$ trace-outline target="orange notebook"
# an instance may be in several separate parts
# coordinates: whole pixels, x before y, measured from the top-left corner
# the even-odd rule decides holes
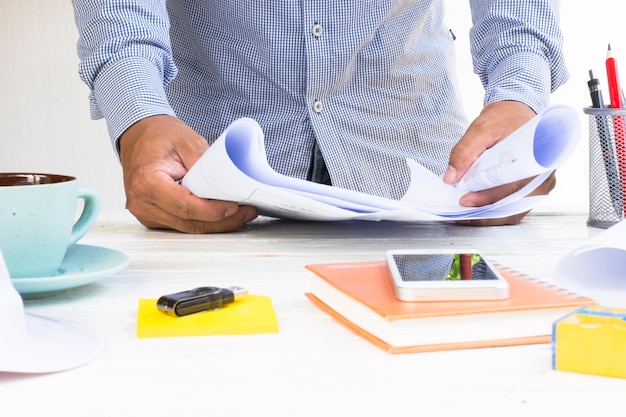
[[[548,283],[537,280],[497,264],[495,265],[509,283],[510,297],[504,300],[490,301],[421,302],[402,302],[395,297],[391,278],[385,261],[356,262],[306,265],[307,269],[315,274],[311,283],[311,290],[305,294],[317,306],[354,332],[389,353],[405,353],[545,343],[551,342],[552,323],[582,306],[596,304],[592,299],[577,295]]]

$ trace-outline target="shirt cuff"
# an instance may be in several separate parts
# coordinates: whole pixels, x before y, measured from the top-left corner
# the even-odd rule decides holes
[[[549,64],[542,58],[532,53],[519,53],[505,59],[490,73],[487,87],[485,91],[485,105],[496,101],[510,100],[521,102],[531,107],[537,114],[549,105],[549,96],[552,90],[551,70]]]
[[[150,61],[143,59],[127,58],[108,65],[99,73],[94,83],[94,87],[91,99],[91,117],[95,119],[105,117],[110,137],[115,150],[119,154],[118,139],[132,124],[146,117],[157,115],[176,115],[169,104],[163,85],[163,78],[156,67]]]

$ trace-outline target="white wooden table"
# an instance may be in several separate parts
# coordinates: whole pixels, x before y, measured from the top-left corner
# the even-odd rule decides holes
[[[626,380],[552,371],[550,345],[540,345],[400,355],[389,355],[358,337],[313,306],[304,296],[311,275],[303,266],[310,263],[382,259],[385,250],[393,248],[435,248],[455,246],[474,246],[494,260],[541,279],[551,280],[555,263],[562,255],[602,230],[587,227],[585,215],[531,215],[519,226],[475,228],[439,223],[412,224],[355,222],[343,223],[306,223],[260,219],[231,234],[196,235],[146,230],[127,213],[101,214],[98,223],[80,243],[109,247],[126,253],[132,261],[127,269],[97,282],[51,296],[26,302],[26,311],[80,322],[99,332],[107,343],[98,359],[78,368],[60,373],[33,375],[0,373],[0,416],[62,415],[67,416],[275,416],[406,415],[553,416],[624,415],[626,403]],[[138,298],[150,298],[203,285],[239,285],[271,298],[280,324],[279,334],[147,339],[135,338]]]

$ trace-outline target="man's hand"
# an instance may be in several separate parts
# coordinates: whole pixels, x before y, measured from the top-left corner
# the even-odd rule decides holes
[[[490,148],[516,130],[536,115],[532,109],[523,103],[514,101],[501,101],[488,104],[471,124],[464,135],[452,150],[447,171],[444,175],[444,183],[453,184],[459,181],[475,161],[485,150]],[[459,204],[468,207],[477,207],[493,203],[517,191],[527,184],[532,179],[526,179],[512,183],[477,192],[470,192],[461,197]],[[458,223],[477,226],[519,224],[527,212],[504,218],[464,221],[459,221]],[[530,195],[546,195],[556,186],[556,178],[553,173],[545,182],[533,191]]]
[[[120,152],[128,210],[147,228],[166,228],[188,233],[206,233],[232,231],[256,217],[257,213],[253,207],[241,206],[233,202],[200,199],[177,183],[208,148],[206,140],[177,118],[165,115],[147,117],[132,125],[120,138]]]

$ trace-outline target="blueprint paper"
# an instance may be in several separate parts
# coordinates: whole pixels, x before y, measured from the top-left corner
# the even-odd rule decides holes
[[[554,278],[558,284],[577,292],[591,296],[606,306],[621,307],[626,307],[626,220],[622,220],[566,254],[556,263]]]
[[[241,118],[234,121],[210,147],[183,178],[182,185],[201,198],[231,201],[256,207],[260,214],[273,217],[320,221],[351,220],[439,221],[480,219],[504,217],[528,211],[544,200],[546,196],[526,197],[569,157],[579,140],[580,124],[576,111],[566,106],[553,106],[537,116],[481,156],[468,173],[456,186],[443,183],[442,179],[412,159],[406,159],[412,175],[409,188],[399,201],[286,176],[275,172],[267,162],[263,131],[255,119]],[[480,207],[464,207],[458,204],[460,197],[468,191],[491,187],[532,176],[538,176],[521,190],[493,204]]]

